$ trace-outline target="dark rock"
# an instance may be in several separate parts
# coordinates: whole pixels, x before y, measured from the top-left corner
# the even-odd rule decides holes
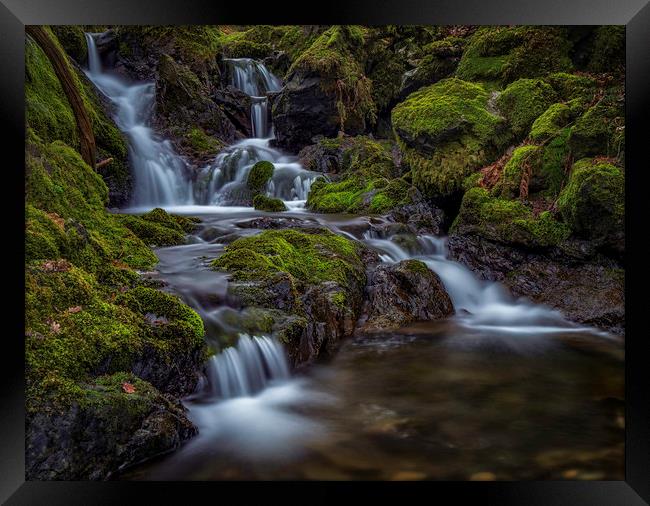
[[[315,136],[335,137],[339,131],[340,123],[336,106],[336,95],[324,93],[320,76],[295,74],[274,101],[272,113],[276,137],[274,144],[279,147],[295,152],[312,143]]]
[[[363,331],[397,327],[414,321],[439,319],[453,314],[453,305],[438,276],[421,262],[416,260],[407,260],[391,265],[381,264],[370,275],[367,288],[368,296],[368,309],[367,318],[362,327]]]
[[[434,206],[421,198],[413,201],[414,203],[393,209],[387,217],[396,222],[405,224],[413,234],[417,234],[442,235],[445,221],[445,215],[444,211]]]
[[[182,442],[195,435],[198,431],[187,418],[183,405],[158,394],[148,403],[133,399],[133,411],[127,411],[110,402],[85,405],[75,404],[64,412],[45,409],[27,417],[26,450],[26,477],[30,480],[104,480],[110,478],[116,471],[178,448]]]
[[[223,88],[216,89],[213,96],[214,100],[220,107],[238,131],[246,137],[252,137],[252,129],[250,112],[251,100],[249,96],[231,85],[228,85]]]
[[[466,265],[483,279],[504,283],[515,296],[524,296],[535,302],[547,305],[559,310],[570,320],[604,329],[618,335],[623,335],[625,327],[625,313],[624,270],[611,259],[595,255],[585,243],[577,242],[571,250],[565,247],[561,250],[554,249],[546,252],[535,252],[495,243],[475,235],[452,235],[448,242],[449,257]]]

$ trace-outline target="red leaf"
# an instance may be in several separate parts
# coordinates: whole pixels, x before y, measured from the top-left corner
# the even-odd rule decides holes
[[[123,384],[122,382],[122,387],[123,391],[130,394],[135,392],[135,388],[134,385],[128,382],[124,382]]]

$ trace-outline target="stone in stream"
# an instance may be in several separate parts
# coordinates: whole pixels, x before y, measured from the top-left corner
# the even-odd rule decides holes
[[[397,327],[417,320],[432,320],[445,317],[453,314],[453,305],[438,276],[421,262],[417,260],[407,260],[391,265],[382,264],[378,266],[370,276],[367,288],[368,296],[368,316],[361,329],[367,331]]]

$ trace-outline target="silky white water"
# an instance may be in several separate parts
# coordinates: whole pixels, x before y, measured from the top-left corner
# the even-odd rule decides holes
[[[290,156],[272,147],[273,129],[269,114],[267,93],[279,91],[282,83],[262,64],[247,58],[223,59],[229,67],[231,84],[251,97],[251,120],[253,137],[242,140],[225,149],[208,165],[201,170],[202,187],[196,190],[200,202],[205,205],[238,205],[250,198],[246,184],[249,172],[257,161],[268,161],[274,165],[274,174],[263,191],[267,196],[281,199],[288,202],[305,201],[312,183],[320,174],[305,170],[299,162],[296,156]]]
[[[155,100],[155,83],[142,83],[130,84],[116,76],[103,72],[99,55],[94,38],[94,34],[86,33],[89,67],[86,74],[100,92],[108,98],[115,106],[115,123],[128,139],[130,161],[133,168],[134,186],[132,201],[133,206],[150,206],[181,205],[193,203],[192,187],[189,177],[189,169],[184,159],[177,154],[169,141],[161,138],[149,127],[153,105]]]

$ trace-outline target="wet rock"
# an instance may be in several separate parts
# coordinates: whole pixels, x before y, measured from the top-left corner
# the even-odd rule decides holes
[[[235,225],[240,228],[261,229],[263,230],[274,229],[297,228],[306,227],[305,220],[293,218],[260,217],[249,220],[240,222]]]
[[[100,402],[81,405],[75,404],[63,413],[46,409],[28,417],[26,439],[27,480],[102,480],[110,478],[115,471],[178,448],[182,442],[195,435],[197,430],[186,416],[185,410],[179,401],[174,402],[159,394],[153,394],[152,398],[142,400],[138,389],[129,400],[130,410],[123,410],[123,403]]]
[[[544,304],[559,310],[570,320],[604,329],[618,335],[624,335],[625,317],[624,271],[615,261],[595,254],[588,246],[578,241],[573,249],[552,249],[546,252],[536,252],[496,243],[475,235],[452,235],[448,240],[449,257],[466,265],[483,279],[504,283],[515,296],[524,296],[535,302]]]
[[[401,206],[391,211],[387,216],[388,219],[396,222],[405,224],[411,232],[418,235],[425,234],[438,236],[444,233],[443,227],[445,220],[445,214],[443,210],[436,207],[422,199],[418,199],[412,204]]]
[[[368,296],[368,316],[361,329],[368,330],[396,327],[418,320],[432,320],[445,317],[453,314],[453,305],[438,276],[421,262],[416,260],[406,260],[392,265],[379,265],[370,276],[367,288]]]
[[[296,74],[292,78],[274,101],[272,112],[276,137],[274,144],[279,147],[295,152],[312,143],[315,136],[336,137],[340,127],[335,96],[326,94],[323,89],[320,77]]]

